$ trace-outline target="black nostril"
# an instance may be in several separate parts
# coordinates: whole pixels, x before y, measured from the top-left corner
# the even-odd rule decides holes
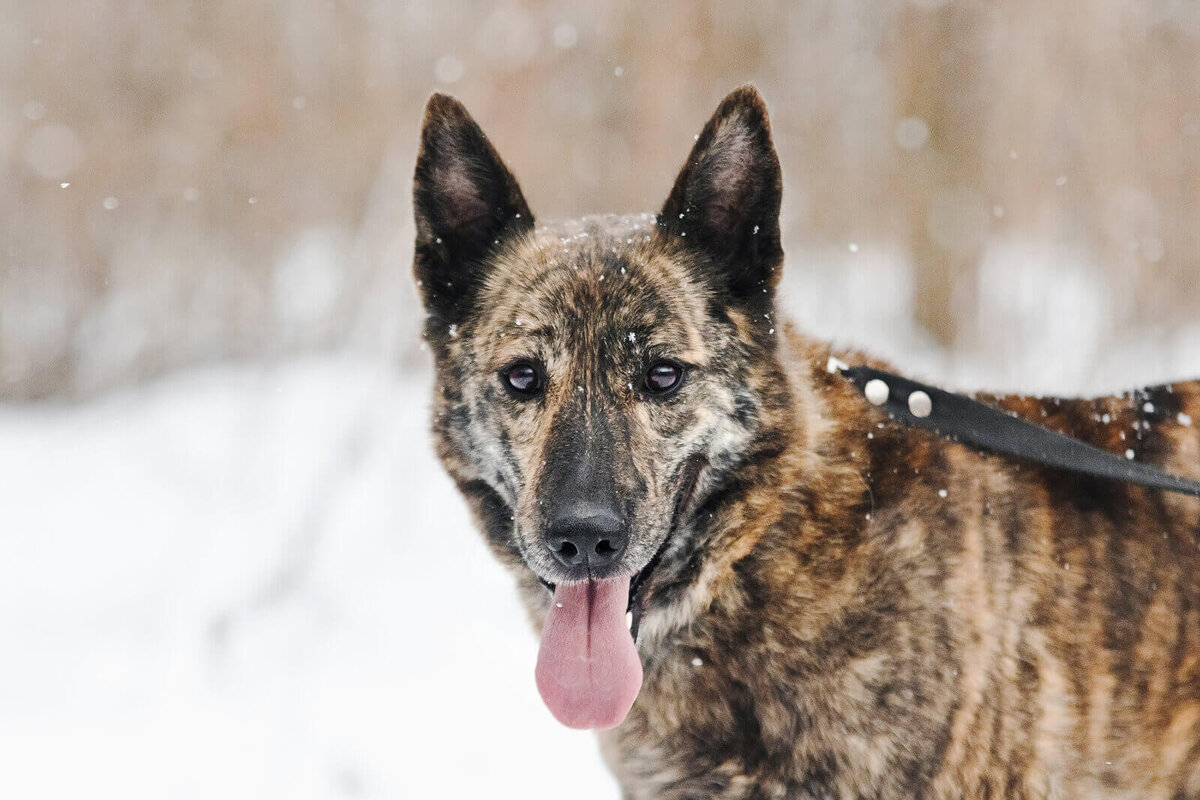
[[[590,568],[603,567],[617,560],[626,548],[627,540],[623,523],[619,517],[610,513],[597,513],[596,508],[584,507],[555,519],[548,525],[546,545],[559,563],[570,568],[578,568],[585,565]]]
[[[550,544],[550,548],[558,560],[566,565],[577,565],[583,562],[583,558],[581,557],[577,546],[570,541],[561,540],[555,543]]]

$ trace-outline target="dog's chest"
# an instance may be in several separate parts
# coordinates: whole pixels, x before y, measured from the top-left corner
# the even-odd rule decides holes
[[[850,797],[868,788],[882,796],[900,796],[929,778],[925,766],[935,760],[938,735],[918,737],[899,719],[911,714],[899,683],[863,704],[845,704],[845,697],[864,696],[861,681],[848,666],[822,671],[779,654],[778,644],[716,647],[716,642],[691,640],[670,650],[648,670],[644,689],[628,720],[618,730],[601,734],[604,754],[629,798],[687,798]],[[769,669],[765,663],[774,648],[776,661]]]

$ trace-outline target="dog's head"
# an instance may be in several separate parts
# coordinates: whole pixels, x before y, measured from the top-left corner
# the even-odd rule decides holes
[[[636,694],[641,671],[625,623],[626,609],[653,614],[646,582],[688,562],[685,540],[701,507],[723,489],[762,439],[761,409],[779,373],[761,366],[775,364],[774,290],[783,262],[779,228],[780,171],[763,102],[748,86],[727,96],[703,130],[657,217],[611,217],[538,227],[514,177],[461,103],[436,94],[427,106],[415,176],[415,273],[428,316],[425,333],[438,369],[434,427],[443,461],[472,503],[493,546],[518,572],[531,573],[556,593],[546,621],[538,678],[543,695],[560,720],[579,727],[603,727],[620,722]]]

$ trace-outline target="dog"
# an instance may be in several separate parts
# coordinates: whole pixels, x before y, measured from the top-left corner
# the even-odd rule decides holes
[[[603,754],[629,800],[721,798],[1200,798],[1200,500],[985,454],[929,431],[900,425],[827,367],[830,357],[885,369],[881,362],[810,339],[776,316],[775,296],[783,261],[779,221],[781,174],[764,102],[753,87],[729,94],[703,129],[658,215],[596,217],[553,225],[537,225],[516,179],[460,102],[438,93],[427,104],[414,178],[415,271],[437,373],[431,424],[436,448],[494,554],[511,570],[541,642],[534,678],[551,713],[569,727],[598,729]],[[987,402],[1044,426],[1187,477],[1200,477],[1200,380],[1089,401],[986,396]]]

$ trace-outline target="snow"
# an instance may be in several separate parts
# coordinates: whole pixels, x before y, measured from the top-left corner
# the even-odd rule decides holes
[[[944,347],[914,324],[920,299],[907,253],[861,241],[859,253],[851,254],[843,247],[790,248],[779,295],[780,309],[806,332],[842,347],[862,348],[894,364],[901,373],[958,390],[993,390],[1011,393],[1072,396],[1118,394],[1133,387],[1190,379],[1200,375],[1200,322],[1164,320],[1159,326],[1138,326],[1125,319],[1126,299],[1098,275],[1102,269],[1081,248],[1064,245],[1050,247],[1016,238],[991,238],[984,249],[978,272],[956,288],[952,302],[959,334],[953,347]],[[803,264],[824,264],[824,269],[804,269]]]
[[[0,798],[363,798],[551,796],[569,785],[575,798],[617,798],[592,736],[559,727],[542,705],[532,679],[537,645],[508,578],[472,528],[464,504],[434,458],[428,432],[428,382],[401,378],[383,364],[327,355],[266,368],[249,366],[201,369],[78,407],[0,406],[0,478],[7,514],[0,550]]]
[[[826,370],[828,374],[834,374],[849,368],[849,365],[835,357],[831,355],[827,361]]]

